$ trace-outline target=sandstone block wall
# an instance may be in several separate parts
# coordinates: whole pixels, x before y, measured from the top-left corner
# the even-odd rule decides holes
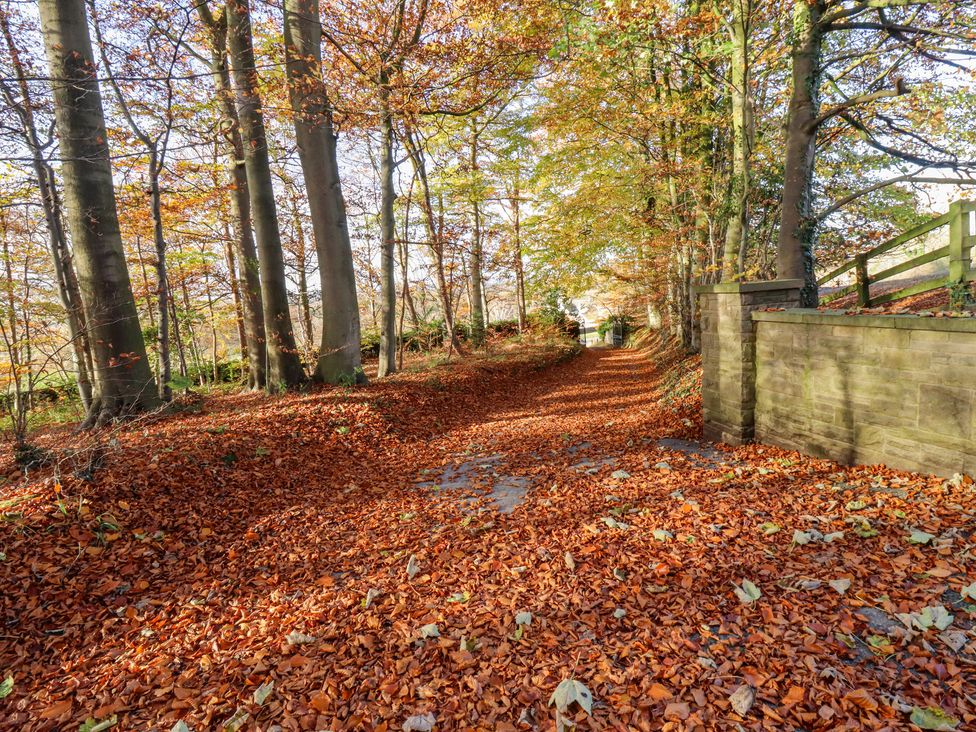
[[[976,319],[923,318],[897,315],[856,316],[795,309],[783,312],[752,312],[755,359],[754,439],[849,464],[883,463],[899,469],[949,475],[957,472],[976,473]]]
[[[799,304],[800,280],[782,280],[778,281],[696,287],[699,298],[703,371],[702,393],[706,439],[737,445],[751,440],[754,433],[755,373],[755,335],[752,314],[757,310],[774,307],[794,307]]]

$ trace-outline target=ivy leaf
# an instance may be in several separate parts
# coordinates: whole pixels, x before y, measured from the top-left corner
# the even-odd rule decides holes
[[[928,544],[931,540],[935,538],[935,535],[918,529],[912,529],[907,539],[908,543],[923,545]]]
[[[580,708],[588,714],[592,713],[592,694],[584,684],[574,679],[564,679],[557,687],[549,699],[549,706],[555,706],[558,712],[565,714],[569,713],[574,704]]]
[[[851,580],[842,578],[828,581],[829,586],[841,595],[845,594],[851,585]]]
[[[408,718],[403,724],[402,729],[405,732],[432,732],[436,723],[436,718],[431,712],[423,715],[415,715]]]
[[[420,566],[418,561],[415,556],[416,555],[411,554],[408,560],[406,571],[409,579],[413,579],[415,575],[419,572]]]
[[[736,594],[741,604],[751,604],[760,598],[762,594],[758,587],[748,579],[743,579],[740,587],[732,583]]]
[[[736,689],[729,697],[730,703],[737,714],[742,717],[745,717],[753,706],[755,699],[755,691],[751,686],[744,684]]]
[[[371,605],[374,600],[380,595],[380,590],[375,588],[370,588],[367,592],[363,602],[364,609],[368,609]]]
[[[94,718],[89,718],[82,724],[78,727],[78,732],[104,732],[117,724],[118,720],[117,715],[112,715],[112,716],[103,720],[99,721]]]
[[[306,645],[314,643],[318,640],[316,637],[302,633],[298,631],[292,631],[285,638],[286,642],[292,645]]]
[[[238,708],[233,715],[222,723],[220,727],[221,732],[238,732],[245,724],[249,718],[249,713],[245,710],[241,708]]]
[[[796,545],[806,545],[811,541],[812,537],[809,533],[799,530],[795,530],[792,538],[792,542]]]
[[[927,708],[914,707],[911,712],[910,719],[911,722],[924,730],[933,730],[947,732],[951,732],[955,730],[960,721],[948,714],[938,707],[925,707]]]
[[[14,687],[14,678],[12,674],[8,674],[6,678],[0,684],[0,700],[10,695]]]
[[[254,692],[252,697],[255,704],[261,707],[274,690],[274,680],[272,679],[258,687]]]

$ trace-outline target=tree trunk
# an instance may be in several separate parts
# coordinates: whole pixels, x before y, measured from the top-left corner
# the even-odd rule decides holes
[[[288,301],[284,263],[261,102],[257,89],[257,80],[248,0],[230,0],[227,4],[228,43],[237,95],[237,109],[241,127],[250,206],[259,254],[260,275],[267,351],[267,365],[266,384],[269,389],[290,388],[302,385],[306,379],[297,350]]]
[[[388,80],[383,76],[380,85],[382,152],[380,176],[381,180],[381,302],[380,347],[378,376],[383,377],[396,371],[396,299],[394,250],[395,230],[394,207],[395,196],[394,185],[394,143],[393,116],[390,108]]]
[[[733,139],[732,144],[732,177],[729,195],[730,209],[722,260],[722,279],[729,282],[741,274],[744,263],[741,255],[746,251],[748,240],[748,204],[750,184],[750,162],[753,133],[753,119],[749,49],[751,29],[752,0],[736,0],[732,5],[732,18],[729,30],[732,44],[730,70]]]
[[[524,267],[522,254],[520,210],[520,188],[518,178],[514,187],[513,210],[514,242],[514,265],[516,285],[516,291],[518,322],[519,333],[525,332],[527,325],[526,296],[525,289]]]
[[[248,357],[247,344],[247,338],[245,330],[245,320],[242,300],[241,299],[239,279],[237,275],[237,269],[234,248],[234,240],[231,235],[229,226],[225,220],[224,224],[225,238],[225,256],[228,269],[228,276],[235,309],[235,319],[237,327],[242,360],[247,361]]]
[[[306,355],[310,358],[314,355],[311,312],[306,269],[307,254],[306,250],[304,230],[296,203],[293,203],[293,220],[298,244],[297,263],[299,310],[304,337]]]
[[[62,207],[52,168],[44,158],[33,112],[34,104],[18,48],[11,33],[6,13],[0,10],[0,26],[9,51],[21,98],[19,102],[3,86],[3,93],[9,106],[17,112],[22,124],[22,134],[31,154],[31,162],[43,207],[59,296],[67,315],[69,333],[76,369],[76,379],[83,408],[87,413],[92,401],[92,368],[91,353],[82,301],[68,243],[64,232]]]
[[[39,0],[41,23],[51,76],[59,81],[53,85],[56,124],[59,133],[68,219],[75,252],[80,290],[85,303],[98,383],[84,426],[101,426],[113,419],[156,407],[159,401],[136,310],[119,229],[107,136],[84,0]]]
[[[449,284],[445,275],[443,224],[443,220],[438,221],[435,216],[426,168],[425,157],[419,143],[408,130],[405,140],[410,157],[413,163],[421,185],[422,203],[430,246],[434,256],[435,274],[445,327],[450,349],[461,353],[462,349],[454,325],[454,310],[451,300]]]
[[[819,299],[814,269],[814,248],[816,233],[816,221],[812,211],[812,194],[816,141],[816,120],[819,113],[823,37],[820,22],[826,6],[825,0],[797,0],[794,6],[792,50],[792,92],[788,116],[781,220],[777,253],[777,276],[782,279],[802,279],[804,283],[801,293],[801,304],[805,307],[816,307]]]
[[[322,297],[322,334],[315,379],[320,382],[333,383],[365,380],[361,364],[361,341],[359,311],[351,246],[337,160],[337,139],[333,126],[331,105],[321,75],[321,29],[318,0],[286,0],[284,28],[289,89],[300,159],[307,190],[320,273]]]
[[[198,14],[210,30],[210,61],[223,114],[227,140],[230,148],[231,210],[235,223],[235,247],[240,269],[240,287],[243,318],[242,356],[247,360],[249,389],[261,389],[266,385],[266,340],[258,257],[252,229],[251,211],[241,128],[231,84],[227,60],[227,13],[214,18],[206,2],[201,2],[197,4]]]
[[[479,178],[480,172],[478,162],[478,134],[476,129],[473,125],[470,141],[470,161],[473,190],[472,200],[473,214],[472,244],[470,253],[471,311],[471,340],[473,348],[479,348],[483,345],[485,337],[485,316],[482,274],[482,237],[481,216],[478,186],[480,182]]]
[[[166,248],[161,213],[161,200],[159,182],[159,163],[157,153],[154,146],[150,151],[149,172],[155,255],[155,265],[157,280],[157,297],[159,313],[158,341],[159,347],[159,396],[164,402],[172,399],[170,383],[171,379],[171,364],[168,319],[168,302],[169,296],[166,261]]]

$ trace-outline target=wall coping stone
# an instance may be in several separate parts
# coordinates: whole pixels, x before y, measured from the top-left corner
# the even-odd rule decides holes
[[[722,283],[710,285],[698,285],[693,287],[693,293],[698,294],[731,294],[755,292],[778,290],[801,289],[803,285],[803,281],[799,279],[784,279],[778,280],[737,283]]]
[[[945,332],[976,333],[976,318],[966,317],[921,317],[909,314],[899,315],[849,315],[842,311],[828,311],[796,308],[777,311],[755,311],[751,314],[753,321],[808,324],[855,327],[885,328],[911,330],[923,330]]]

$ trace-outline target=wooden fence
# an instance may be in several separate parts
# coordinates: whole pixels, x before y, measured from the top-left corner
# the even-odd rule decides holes
[[[959,200],[951,204],[948,212],[923,223],[856,257],[818,279],[818,286],[822,286],[854,268],[856,279],[854,283],[829,293],[821,298],[821,303],[828,303],[856,291],[858,307],[870,307],[945,287],[950,287],[950,299],[954,306],[961,306],[966,300],[966,283],[976,280],[976,274],[971,261],[972,251],[976,241],[976,228],[972,216],[976,209],[976,201]],[[912,240],[946,225],[949,225],[949,244],[872,274],[867,273],[870,261]],[[924,280],[899,289],[872,296],[870,286],[900,274],[944,258],[948,258],[948,274]]]

